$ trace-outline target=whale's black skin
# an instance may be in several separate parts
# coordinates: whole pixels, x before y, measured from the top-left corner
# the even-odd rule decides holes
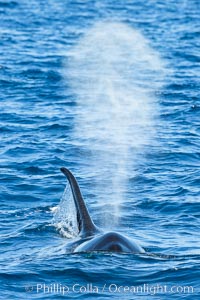
[[[81,244],[74,249],[74,252],[83,252],[100,251],[113,252],[134,253],[143,253],[145,252],[143,248],[141,247],[135,242],[129,238],[116,232],[110,232],[100,235],[96,235],[98,236],[94,237],[88,241],[86,241]]]
[[[75,178],[69,170],[65,168],[61,168],[61,170],[67,178],[71,187],[72,192],[77,212],[78,221],[79,225],[79,236],[83,238],[95,235],[96,234],[101,232],[93,222],[90,216],[84,201],[81,194],[79,186]]]
[[[82,196],[80,190],[79,186],[75,178],[71,172],[67,169],[63,167],[61,170],[67,178],[71,187],[74,200],[77,212],[77,216],[79,227],[79,235],[82,239],[76,242],[75,241],[73,248],[73,252],[81,252],[102,251],[113,252],[136,253],[143,253],[145,252],[143,248],[139,246],[136,242],[129,238],[123,235],[116,232],[110,232],[104,233],[95,225],[90,216]]]

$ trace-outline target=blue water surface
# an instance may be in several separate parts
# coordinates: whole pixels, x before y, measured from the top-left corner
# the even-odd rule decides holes
[[[138,0],[127,1],[119,0],[75,0],[71,1],[35,0],[6,1],[0,0],[0,84],[1,88],[0,107],[0,132],[1,142],[0,169],[1,188],[0,253],[0,299],[59,299],[63,298],[108,299],[199,299],[200,255],[199,231],[200,225],[200,122],[199,84],[200,64],[199,46],[200,2],[196,0],[152,0],[148,1]],[[150,143],[140,150],[133,172],[129,171],[126,194],[120,206],[120,216],[117,230],[133,237],[146,249],[148,255],[106,254],[71,254],[64,251],[67,239],[60,235],[52,223],[52,208],[58,205],[65,186],[65,179],[58,169],[64,165],[76,174],[91,214],[98,225],[102,226],[104,208],[98,200],[98,186],[94,188],[95,178],[98,174],[94,163],[90,165],[92,142],[85,146],[84,142],[74,139],[75,121],[78,113],[75,93],[70,86],[69,74],[66,76],[70,52],[78,43],[79,39],[99,21],[104,22],[120,22],[140,32],[165,63],[165,75],[162,86],[155,91],[159,106],[155,133]],[[107,200],[109,186],[105,186],[104,193]],[[139,286],[144,289],[137,292],[132,288]],[[131,154],[127,160],[132,160]]]

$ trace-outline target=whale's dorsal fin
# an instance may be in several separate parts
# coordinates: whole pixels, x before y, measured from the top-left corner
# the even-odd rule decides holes
[[[91,236],[100,231],[93,222],[90,216],[84,201],[78,184],[75,178],[71,172],[66,168],[63,167],[60,169],[65,176],[66,176],[69,182],[72,191],[73,197],[77,211],[77,217],[79,226],[80,236],[83,237]]]

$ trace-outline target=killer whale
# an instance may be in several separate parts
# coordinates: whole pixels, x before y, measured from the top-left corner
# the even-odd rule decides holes
[[[107,232],[105,233],[96,226],[91,218],[85,203],[82,196],[78,183],[76,179],[70,171],[66,168],[62,167],[60,170],[67,178],[70,185],[77,213],[77,217],[79,232],[79,241],[74,244],[73,248],[73,252],[83,252],[102,251],[111,252],[134,253],[145,253],[144,249],[133,240],[119,233],[115,232]]]

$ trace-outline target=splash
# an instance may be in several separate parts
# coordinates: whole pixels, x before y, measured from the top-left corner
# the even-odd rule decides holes
[[[76,98],[75,125],[74,140],[79,142],[79,146],[92,151],[89,159],[90,165],[87,171],[94,173],[93,182],[95,182],[95,194],[98,195],[97,200],[105,217],[103,223],[109,227],[117,224],[120,213],[120,206],[123,202],[128,180],[136,163],[138,153],[150,142],[154,132],[157,107],[155,93],[161,85],[164,68],[158,55],[148,44],[148,40],[138,31],[125,24],[114,22],[99,22],[85,33],[71,50],[69,60],[70,62],[67,66],[67,79]]]
[[[56,208],[53,209],[54,216],[52,221],[52,225],[55,226],[59,233],[63,236],[67,238],[72,238],[77,236],[79,231],[78,229],[77,216],[76,210],[73,198],[71,191],[70,185],[67,183],[66,187],[62,196],[61,200],[59,204]]]

